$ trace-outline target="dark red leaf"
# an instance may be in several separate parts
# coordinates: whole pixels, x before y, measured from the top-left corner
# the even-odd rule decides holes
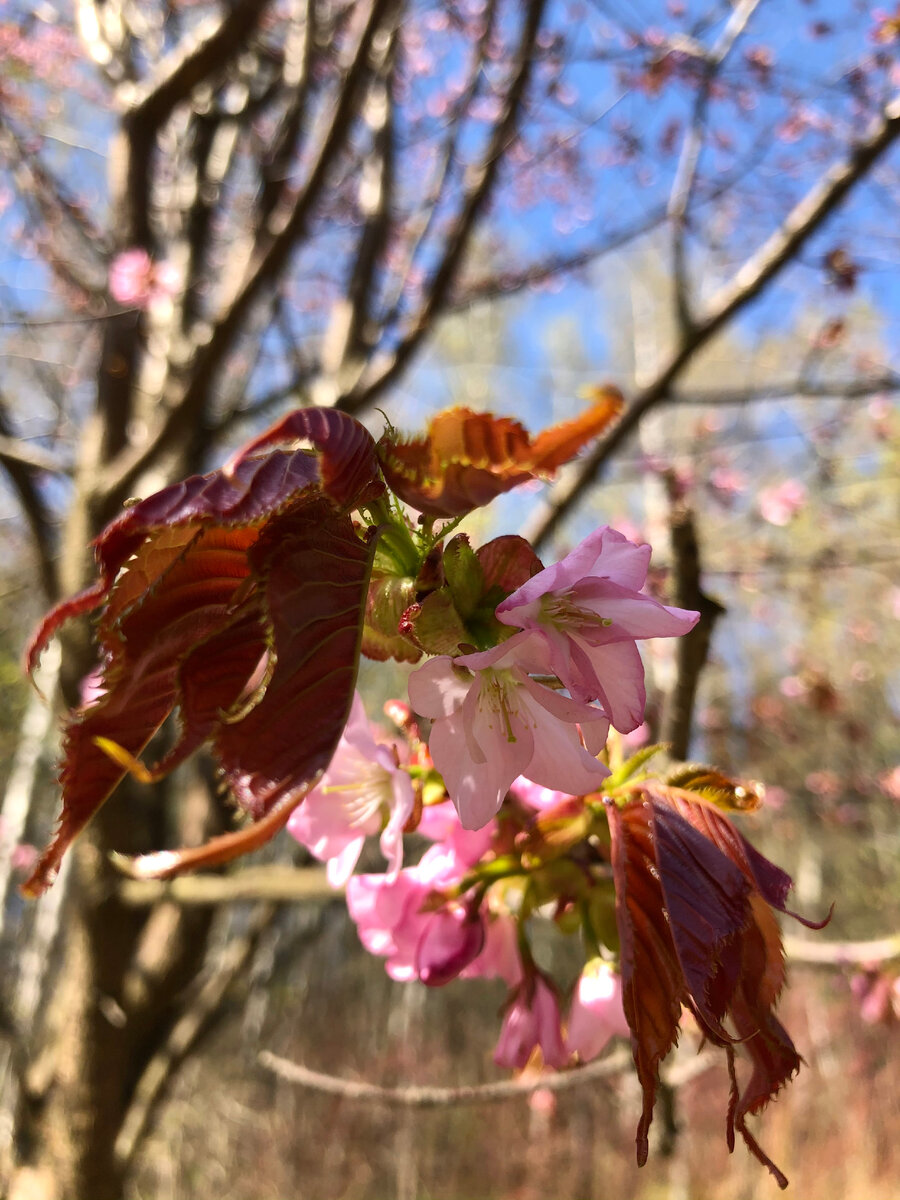
[[[375,498],[384,492],[374,440],[362,424],[347,414],[332,408],[306,407],[292,412],[255,438],[238,453],[225,468],[226,473],[237,470],[249,456],[265,448],[291,441],[308,440],[319,453],[322,491],[342,508],[350,509]]]
[[[649,1147],[648,1136],[659,1079],[659,1065],[676,1043],[682,1003],[687,997],[683,976],[665,913],[663,896],[656,864],[652,828],[652,811],[649,803],[634,804],[622,809],[608,801],[607,808],[611,838],[611,858],[616,890],[616,921],[620,940],[623,1005],[632,1036],[632,1051],[643,1094],[643,1108],[636,1135],[638,1165],[646,1163]]]
[[[346,719],[352,697],[371,553],[357,538],[346,510],[380,488],[372,439],[358,422],[335,413],[306,417],[305,434],[324,449],[320,459],[306,451],[276,451],[263,458],[240,455],[230,471],[216,471],[166,488],[122,513],[95,541],[100,582],[48,614],[31,643],[30,663],[62,621],[104,605],[97,626],[105,692],[92,706],[74,712],[67,722],[62,769],[63,807],[58,832],[23,889],[36,895],[51,882],[65,849],[129,769],[141,778],[168,771],[208,739],[216,746],[237,799],[257,819],[296,803],[330,758]],[[154,769],[135,761],[172,710],[178,709],[181,733],[174,747]],[[229,846],[259,840],[260,830],[226,837]],[[189,861],[178,852],[166,852],[166,874]]]

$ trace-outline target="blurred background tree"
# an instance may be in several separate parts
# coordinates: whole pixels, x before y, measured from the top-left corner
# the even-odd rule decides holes
[[[521,496],[497,502],[488,518],[558,551],[599,521],[626,522],[650,539],[678,587],[688,569],[670,532],[689,523],[702,548],[703,594],[723,606],[697,708],[681,706],[682,749],[771,781],[773,802],[752,828],[796,874],[803,901],[840,898],[832,937],[873,937],[897,927],[897,500],[896,411],[898,104],[898,17],[835,3],[622,3],[491,0],[238,0],[225,4],[81,0],[74,4],[8,2],[2,9],[0,107],[0,342],[6,365],[0,396],[4,624],[0,644],[5,793],[0,841],[4,970],[1,1140],[8,1195],[64,1200],[220,1190],[248,1196],[295,1191],[311,1167],[305,1152],[288,1152],[281,1110],[271,1151],[277,1175],[245,1163],[217,1181],[209,1159],[239,1153],[220,1123],[256,1129],[245,1105],[285,1103],[286,1090],[254,1077],[207,1138],[205,1100],[184,1099],[188,1084],[225,1094],[221,1055],[191,1065],[178,1096],[200,1116],[177,1149],[170,1119],[134,1175],[175,1073],[242,985],[245,1044],[274,1039],[293,1010],[310,1011],[309,1048],[360,1040],[346,1064],[395,1082],[417,1073],[427,1043],[412,1032],[425,1012],[417,986],[398,1004],[359,961],[333,905],[283,903],[319,887],[315,871],[227,879],[222,903],[184,903],[185,892],[122,886],[106,855],[198,840],[229,820],[229,809],[202,765],[151,789],[127,785],[106,805],[68,871],[38,905],[22,906],[14,878],[55,817],[51,711],[13,680],[14,655],[41,609],[90,578],[89,541],[129,498],[215,464],[254,429],[296,403],[334,404],[379,425],[376,403],[398,424],[417,428],[431,409],[458,402],[516,414],[536,425],[572,410],[579,387],[612,378],[629,394],[628,413],[611,435],[523,513]],[[419,1134],[405,1117],[388,1126],[371,1115],[357,1154],[343,1125],[311,1194],[417,1195],[419,1164],[472,1149],[477,1112],[414,1157]],[[561,1148],[541,1163],[515,1142],[484,1188],[463,1174],[428,1183],[429,1194],[594,1195],[619,1170],[583,1157],[614,1092],[571,1111],[579,1168],[555,1183]],[[428,1027],[447,1021],[445,1048],[424,1060],[456,1082],[481,1075],[484,1051],[465,1019],[467,1001],[429,997]],[[69,633],[63,659],[48,653],[40,681],[44,694],[76,701],[94,665],[87,628]],[[655,656],[654,730],[666,729],[689,667]],[[390,1162],[383,1170],[368,1157],[389,1128]],[[323,1135],[311,1115],[303,1127],[319,1160]],[[329,1042],[316,1022],[346,1012]],[[553,1118],[530,1109],[536,1139]],[[875,1058],[865,1103],[877,1102]],[[265,861],[298,858],[282,844]]]

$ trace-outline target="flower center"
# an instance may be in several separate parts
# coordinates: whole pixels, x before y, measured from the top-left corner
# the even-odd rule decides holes
[[[569,590],[558,593],[549,593],[540,598],[540,616],[548,623],[560,630],[574,626],[588,626],[596,628],[604,628],[612,625],[612,619],[603,617],[579,604]]]
[[[341,798],[340,803],[349,825],[353,827],[363,826],[375,818],[380,818],[383,812],[390,809],[393,792],[391,774],[378,764],[366,763],[357,778],[345,783],[328,785],[321,790],[326,794],[339,794]]]

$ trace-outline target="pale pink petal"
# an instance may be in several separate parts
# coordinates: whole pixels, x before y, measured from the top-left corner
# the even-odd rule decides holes
[[[535,782],[572,795],[582,795],[599,790],[611,772],[582,746],[577,729],[574,725],[558,722],[534,704],[532,710],[539,724],[535,732],[533,753],[522,773]]]
[[[352,875],[361,854],[365,840],[363,835],[347,842],[343,849],[335,855],[327,856],[326,876],[331,887],[339,889],[344,887]]]
[[[410,703],[416,712],[431,719],[449,717],[461,707],[471,685],[471,679],[465,671],[454,668],[452,659],[448,656],[440,656],[425,663],[409,676],[408,685]]]
[[[598,683],[602,682],[600,693],[598,698],[612,725],[622,733],[627,733],[643,723],[646,699],[643,664],[638,649],[632,640],[591,648],[589,654]]]
[[[579,980],[572,1000],[567,1033],[567,1043],[570,1052],[576,1053],[582,1062],[587,1062],[599,1055],[613,1036],[629,1037],[629,1029],[622,1005],[621,978],[605,963],[595,960],[587,965]]]

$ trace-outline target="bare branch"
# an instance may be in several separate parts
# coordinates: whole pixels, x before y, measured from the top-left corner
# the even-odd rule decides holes
[[[271,865],[245,868],[228,875],[201,874],[178,877],[168,881],[142,880],[123,880],[117,892],[123,903],[130,906],[144,907],[165,899],[183,905],[214,905],[244,901],[293,902],[328,902],[341,896],[328,883],[324,869]]]
[[[53,470],[55,474],[60,472],[59,464],[52,458],[53,468],[47,466],[52,457],[35,448],[26,447],[15,435],[5,402],[0,397],[0,464],[4,467],[30,529],[36,552],[39,576],[44,597],[48,604],[54,603],[60,595],[60,584],[56,563],[56,541],[53,531],[52,515],[35,481],[35,471]]]
[[[511,80],[508,86],[502,113],[495,123],[484,155],[477,167],[471,170],[457,217],[447,237],[442,257],[432,277],[423,301],[396,349],[385,362],[375,363],[363,376],[358,387],[342,401],[341,406],[347,411],[353,411],[370,402],[401,373],[417,350],[437,315],[442,309],[471,240],[476,221],[491,194],[502,158],[515,133],[532,68],[536,41],[547,0],[530,0],[523,22]]]
[[[428,240],[438,215],[439,203],[457,155],[465,124],[464,119],[478,92],[490,42],[495,30],[497,14],[497,0],[489,0],[483,19],[482,31],[472,51],[472,59],[466,85],[452,107],[447,120],[448,131],[439,160],[432,174],[429,190],[421,206],[419,219],[406,233],[406,247],[403,264],[397,267],[398,281],[394,298],[388,305],[383,324],[384,329],[390,329],[396,321],[410,274]]]
[[[414,1086],[387,1087],[362,1081],[352,1081],[315,1071],[267,1051],[261,1051],[258,1057],[260,1064],[288,1082],[348,1100],[380,1103],[392,1107],[420,1109],[450,1107],[498,1102],[529,1096],[538,1090],[563,1091],[622,1073],[632,1065],[632,1056],[626,1051],[620,1051],[607,1058],[569,1072],[549,1073],[527,1078],[456,1087],[436,1087]]]
[[[355,123],[360,88],[366,76],[372,39],[395,0],[371,0],[340,88],[339,95],[304,189],[289,208],[277,207],[265,228],[260,230],[257,250],[245,279],[239,285],[232,300],[194,361],[190,380],[180,397],[173,397],[154,433],[143,446],[123,453],[100,482],[111,504],[127,493],[134,481],[179,437],[189,434],[215,377],[240,336],[256,301],[266,292],[272,292],[293,251],[306,234],[309,217],[321,195],[335,161],[346,144]]]
[[[267,1051],[260,1052],[258,1059],[261,1065],[292,1084],[352,1101],[375,1102],[391,1107],[414,1109],[440,1108],[499,1102],[530,1096],[537,1091],[562,1092],[621,1074],[634,1065],[631,1053],[620,1049],[608,1057],[567,1071],[550,1072],[489,1083],[451,1087],[408,1086],[387,1087],[362,1081],[354,1081],[315,1071]],[[666,1072],[666,1080],[670,1087],[681,1086],[718,1064],[718,1058],[709,1052],[676,1064]]]
[[[672,577],[674,584],[673,602],[679,607],[700,612],[700,620],[693,630],[677,640],[675,650],[676,672],[674,685],[666,700],[659,740],[670,744],[673,757],[683,760],[688,758],[697,686],[708,657],[713,630],[718,619],[725,613],[725,609],[702,590],[700,550],[693,512],[676,497],[674,476],[671,472],[666,480],[670,506],[670,538],[673,558]]]
[[[885,938],[865,941],[823,942],[794,937],[784,937],[784,947],[787,956],[792,963],[840,968],[846,966],[879,967],[900,959],[900,933]]]
[[[669,198],[668,215],[672,224],[673,280],[677,323],[682,335],[688,334],[693,325],[689,275],[686,250],[687,218],[696,185],[697,173],[705,139],[707,113],[714,83],[730,53],[758,5],[760,0],[742,0],[736,6],[711,52],[703,58],[702,77],[695,97],[691,122],[684,140]]]
[[[683,337],[654,380],[639,392],[617,426],[583,461],[565,484],[556,487],[549,503],[524,532],[537,548],[548,540],[561,521],[599,477],[609,461],[636,428],[645,414],[662,402],[671,401],[673,385],[697,353],[726,324],[744,308],[798,255],[804,246],[900,135],[900,98],[895,98],[867,135],[841,163],[833,165],[786,217],[785,221],[736,273],[733,279],[714,295],[704,315],[696,321],[688,336]]]
[[[302,0],[303,15],[295,11],[288,30],[284,48],[283,83],[293,96],[280,126],[270,159],[263,168],[263,177],[258,204],[260,226],[265,227],[284,193],[290,169],[301,143],[312,82],[312,59],[316,36],[316,0]],[[301,6],[301,0],[294,0],[295,10]]]
[[[127,103],[126,124],[133,126],[141,125],[144,136],[153,136],[169,118],[177,105],[188,99],[194,89],[211,75],[223,72],[235,54],[244,49],[270,0],[237,0],[222,18],[212,18],[204,23],[160,63],[154,75],[129,93],[123,89],[119,96]]]

